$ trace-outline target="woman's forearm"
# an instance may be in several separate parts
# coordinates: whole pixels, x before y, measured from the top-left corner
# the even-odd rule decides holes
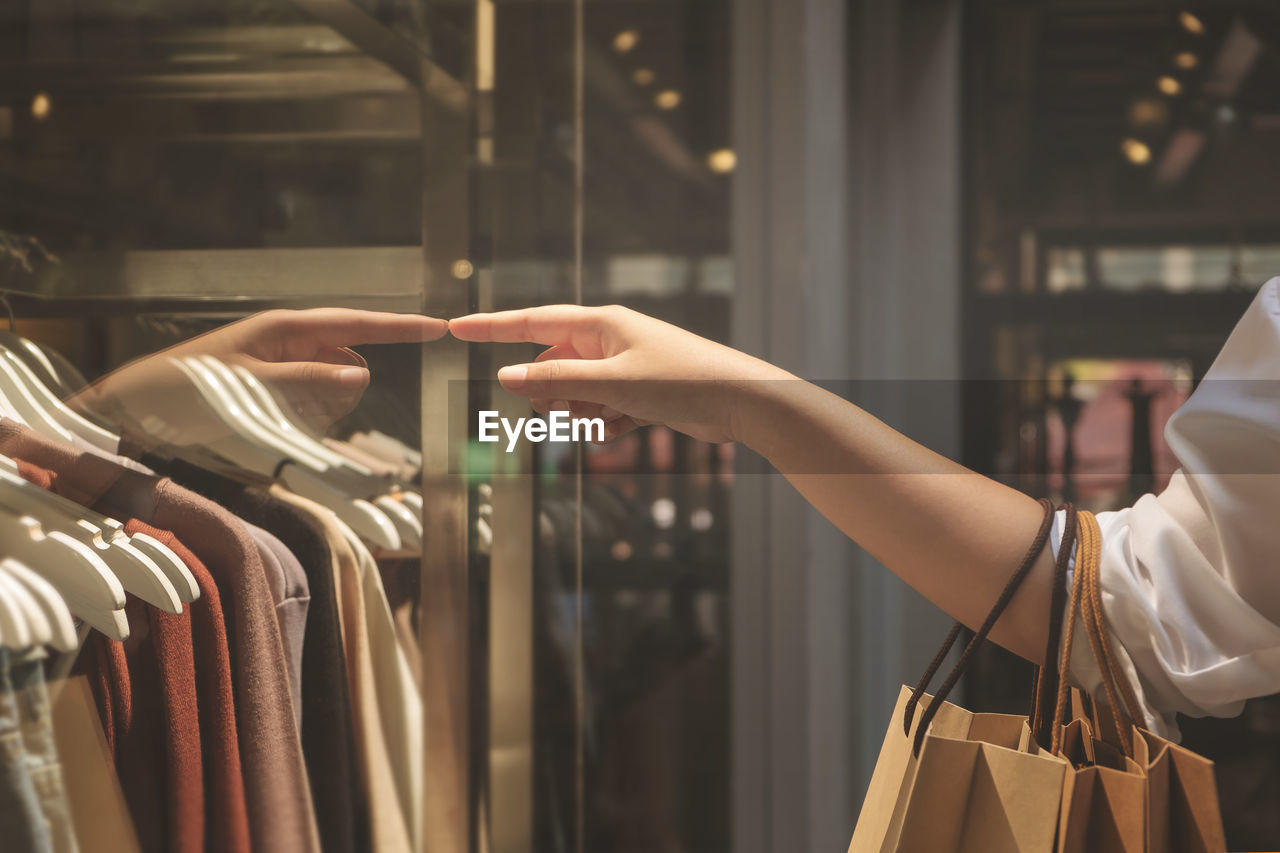
[[[735,409],[739,439],[773,464],[826,518],[934,604],[972,628],[979,626],[1019,563],[1042,521],[1042,511],[1036,500],[952,462],[899,433],[855,405],[812,384],[798,380],[752,383]],[[1045,549],[990,636],[994,641],[1037,663],[1044,657],[1053,562],[1049,549]]]

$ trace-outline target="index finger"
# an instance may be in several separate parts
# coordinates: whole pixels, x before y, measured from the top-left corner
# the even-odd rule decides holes
[[[412,343],[437,340],[445,334],[449,324],[444,320],[417,314],[406,314],[337,308],[319,308],[298,311],[282,320],[287,325],[292,325],[327,343],[337,346],[368,344]]]
[[[448,329],[459,340],[475,342],[500,342],[507,343],[524,342],[552,345],[569,341],[574,334],[586,330],[592,321],[590,311],[582,306],[572,305],[551,305],[489,313],[478,313],[451,320]]]

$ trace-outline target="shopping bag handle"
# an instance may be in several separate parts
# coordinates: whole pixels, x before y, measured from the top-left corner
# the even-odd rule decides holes
[[[1047,543],[1054,518],[1053,504],[1042,497],[1039,502],[1044,512],[1044,517],[1034,540],[981,626],[966,645],[957,662],[922,715],[914,738],[913,753],[918,756],[930,723],[949,694],[971,663],[974,654],[1009,603]],[[904,709],[904,733],[909,735],[915,711],[930,682],[953,646],[963,626],[957,621],[910,697]]]
[[[1067,659],[1059,660],[1064,615],[1068,602],[1066,575],[1078,537],[1078,510],[1069,502],[1063,505],[1064,515],[1063,533],[1056,558],[1049,613],[1049,628],[1043,662],[1035,668],[1031,709],[1029,719],[1032,737],[1041,747],[1049,747],[1052,741],[1053,726],[1058,705],[1052,703],[1056,700],[1060,702],[1061,690],[1067,679]]]
[[[1101,594],[1100,574],[1101,564],[1101,534],[1096,518],[1091,512],[1080,512],[1078,527],[1079,548],[1076,561],[1076,569],[1067,616],[1066,635],[1058,668],[1061,679],[1058,685],[1052,733],[1051,749],[1056,753],[1060,746],[1061,730],[1069,695],[1065,674],[1068,670],[1077,613],[1084,621],[1086,636],[1099,671],[1109,707],[1109,717],[1115,729],[1118,745],[1127,757],[1133,756],[1132,729],[1142,719],[1138,702],[1127,677],[1122,670],[1106,630]],[[1096,724],[1101,722],[1095,705],[1093,712]]]

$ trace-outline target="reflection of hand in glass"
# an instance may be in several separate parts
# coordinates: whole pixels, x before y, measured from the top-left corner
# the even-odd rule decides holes
[[[349,345],[422,342],[440,339],[447,329],[447,321],[418,315],[384,313],[334,308],[298,310],[275,310],[257,314],[130,363],[102,378],[76,397],[75,402],[107,415],[111,420],[137,428],[168,441],[194,443],[214,437],[222,430],[207,416],[194,388],[172,361],[182,357],[208,355],[249,369],[306,423],[321,431],[356,405],[369,382],[369,372],[364,361]]]

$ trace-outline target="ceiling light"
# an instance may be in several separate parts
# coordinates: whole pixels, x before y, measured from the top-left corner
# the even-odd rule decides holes
[[[655,95],[654,101],[657,107],[663,110],[671,110],[677,107],[681,102],[681,95],[677,90],[668,89],[660,92]]]
[[[733,171],[736,166],[736,154],[732,149],[724,148],[713,151],[709,154],[707,158],[708,167],[714,172],[718,174],[727,174]]]
[[[50,98],[45,92],[40,92],[33,97],[31,104],[31,112],[33,117],[37,120],[43,120],[50,115],[52,108],[52,103]]]
[[[614,37],[613,44],[614,50],[619,53],[626,53],[632,50],[637,44],[640,37],[638,31],[629,29],[620,32]]]
[[[1195,35],[1202,35],[1206,32],[1203,22],[1195,15],[1189,11],[1184,11],[1179,12],[1179,20],[1182,26],[1189,32]]]
[[[652,84],[655,79],[655,73],[649,68],[642,67],[634,70],[632,74],[632,79],[635,84],[641,86],[647,86]]]
[[[1195,53],[1188,51],[1184,51],[1177,54],[1174,58],[1175,65],[1180,69],[1189,70],[1198,66],[1199,62],[1199,58]]]
[[[1129,161],[1135,165],[1144,165],[1150,162],[1152,155],[1151,151],[1148,145],[1138,140],[1130,138],[1125,140],[1121,146],[1122,153]]]
[[[1160,91],[1166,95],[1171,96],[1176,96],[1181,92],[1182,88],[1181,84],[1176,78],[1166,75],[1158,78],[1157,85]]]

